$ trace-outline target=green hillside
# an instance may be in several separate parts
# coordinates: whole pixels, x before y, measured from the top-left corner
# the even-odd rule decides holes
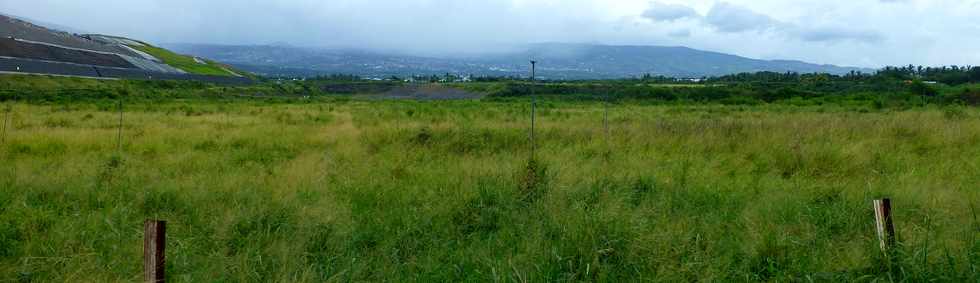
[[[202,59],[206,64],[202,64],[194,60],[194,57],[178,54],[163,48],[152,46],[147,44],[142,46],[132,45],[130,47],[147,53],[161,60],[166,64],[185,71],[192,74],[226,76],[235,76],[228,68],[209,60]]]

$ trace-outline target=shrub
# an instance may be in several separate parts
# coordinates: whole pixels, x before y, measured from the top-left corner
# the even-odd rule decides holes
[[[953,120],[959,120],[964,119],[968,117],[968,115],[965,110],[961,107],[955,106],[948,106],[943,108],[943,115],[946,119]]]
[[[931,97],[936,96],[939,92],[934,87],[930,86],[922,81],[916,80],[909,86],[910,91],[914,94],[922,96],[926,96]]]
[[[967,105],[976,106],[980,105],[980,90],[964,89],[962,93],[959,95],[958,99]]]
[[[547,168],[535,159],[533,158],[528,160],[519,179],[519,191],[521,195],[520,200],[528,204],[536,202],[539,199],[545,195],[547,184]]]

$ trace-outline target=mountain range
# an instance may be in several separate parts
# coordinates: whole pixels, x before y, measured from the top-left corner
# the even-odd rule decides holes
[[[69,27],[39,22],[24,18],[0,14],[0,72],[33,73],[102,77],[194,79],[198,76],[241,77],[249,72],[269,76],[310,76],[336,74],[352,74],[367,77],[378,77],[453,74],[463,76],[499,76],[522,77],[528,75],[529,59],[538,61],[538,76],[544,79],[607,79],[637,77],[647,75],[683,78],[696,78],[758,71],[844,74],[852,71],[873,72],[869,69],[816,64],[787,60],[762,60],[684,47],[652,46],[626,46],[591,44],[551,43],[531,44],[491,53],[432,55],[414,55],[365,49],[297,47],[285,44],[253,45],[167,44],[160,48],[139,40],[98,34],[79,34]]]
[[[423,56],[359,49],[341,49],[298,47],[286,45],[220,45],[198,44],[164,44],[171,50],[227,63],[246,71],[269,76],[310,76],[332,74],[353,74],[371,77],[453,74],[483,76],[527,76],[530,58],[539,62],[538,66],[539,76],[547,79],[601,79],[639,77],[646,74],[682,78],[694,78],[758,71],[843,74],[853,71],[874,72],[870,69],[806,63],[801,61],[781,60],[762,60],[683,47],[649,46],[623,46],[592,44],[545,43],[527,45],[510,52],[479,55],[451,56]]]

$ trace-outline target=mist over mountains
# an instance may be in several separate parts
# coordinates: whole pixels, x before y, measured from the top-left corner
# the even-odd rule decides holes
[[[513,47],[478,50],[467,53],[442,53],[435,51],[422,55],[411,55],[402,51],[382,51],[366,48],[316,48],[291,46],[287,44],[253,45],[179,44],[163,45],[176,52],[230,64],[242,70],[266,76],[311,76],[335,74],[352,74],[367,77],[379,77],[452,74],[466,76],[522,77],[528,74],[528,60],[538,60],[541,79],[611,79],[637,77],[648,75],[681,78],[697,78],[758,71],[843,74],[853,71],[870,72],[874,70],[859,68],[812,64],[800,61],[780,60],[760,60],[716,52],[705,51],[684,47],[555,43],[541,43]],[[129,50],[144,45],[135,41],[126,41],[136,47],[115,43],[104,45],[80,35],[60,32],[1,15],[5,19],[0,27],[0,33],[7,34],[10,40],[32,40],[49,44],[68,45],[110,52],[122,52],[125,58],[143,57]],[[84,54],[67,61],[76,63],[92,61],[98,54]],[[14,57],[26,57],[51,61],[49,57],[22,54]],[[183,64],[191,71],[200,66]],[[4,54],[17,55],[15,47]],[[166,57],[179,58],[166,54],[157,54]],[[28,41],[17,44],[34,44]]]
[[[683,47],[647,46],[622,46],[591,44],[545,43],[530,45],[503,53],[476,55],[421,56],[355,49],[308,48],[283,45],[220,45],[198,44],[164,44],[169,48],[178,52],[212,59],[230,64],[247,71],[270,76],[310,76],[339,73],[375,77],[447,74],[485,76],[526,76],[530,58],[539,61],[539,73],[542,78],[553,79],[604,79],[638,77],[647,74],[683,78],[696,78],[746,72],[771,71],[775,72],[822,73],[841,74],[853,71],[872,72],[872,69],[813,64],[800,61],[782,60],[760,60],[722,53],[699,50]]]

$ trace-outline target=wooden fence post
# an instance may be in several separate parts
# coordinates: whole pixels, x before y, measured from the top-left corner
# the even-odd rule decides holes
[[[152,220],[147,219],[144,223],[144,239],[143,250],[144,278],[144,282],[165,282],[165,257],[166,235],[166,221]]]
[[[896,240],[891,211],[890,199],[886,198],[878,200],[874,200],[875,220],[876,230],[880,248],[885,255],[888,256],[892,253],[896,244]]]

